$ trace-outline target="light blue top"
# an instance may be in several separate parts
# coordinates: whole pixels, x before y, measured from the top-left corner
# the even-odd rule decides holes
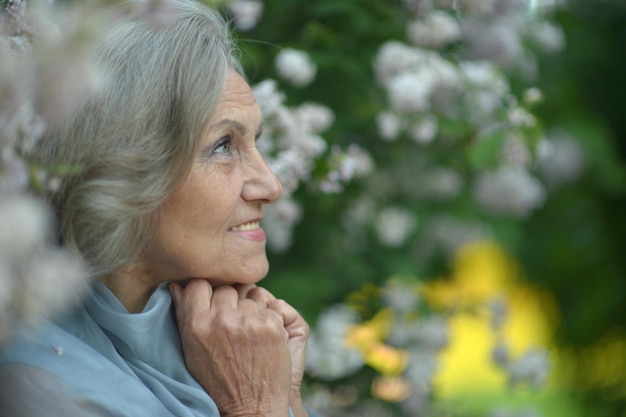
[[[0,353],[0,364],[20,364],[33,366],[45,370],[65,382],[72,397],[95,406],[111,416],[120,417],[219,417],[219,412],[215,403],[186,369],[183,356],[170,293],[165,285],[160,286],[150,298],[143,312],[131,315],[117,298],[103,284],[96,282],[89,298],[71,314],[37,329],[21,332],[13,344]]]

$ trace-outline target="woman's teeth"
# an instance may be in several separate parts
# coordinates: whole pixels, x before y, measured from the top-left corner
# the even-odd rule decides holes
[[[259,228],[259,222],[250,222],[252,223],[248,223],[233,227],[232,230],[237,231],[243,231],[250,230],[254,230]]]

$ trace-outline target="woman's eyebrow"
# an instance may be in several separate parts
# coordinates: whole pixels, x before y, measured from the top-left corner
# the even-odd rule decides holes
[[[232,127],[236,130],[242,135],[245,135],[248,131],[247,127],[243,124],[235,120],[231,119],[223,119],[218,122],[212,125],[211,128],[216,128],[221,127],[226,125]],[[261,123],[255,135],[255,141],[261,136],[263,129],[263,123]]]
[[[248,132],[246,126],[239,122],[235,120],[231,119],[222,119],[222,120],[212,125],[211,128],[215,128],[225,126],[223,125],[228,125],[232,127],[236,130],[241,134],[244,135]]]

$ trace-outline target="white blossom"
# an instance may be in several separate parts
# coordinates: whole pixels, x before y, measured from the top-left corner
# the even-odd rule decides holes
[[[530,105],[534,105],[540,103],[543,99],[543,94],[541,90],[536,87],[532,87],[525,90],[523,96],[523,100],[525,104]]]
[[[438,132],[438,122],[437,118],[431,115],[428,115],[420,120],[416,121],[411,127],[409,131],[411,138],[417,143],[424,145],[431,143],[435,138]]]
[[[522,107],[516,106],[508,110],[507,117],[510,124],[515,127],[532,127],[536,125],[536,121],[534,116]]]
[[[306,52],[290,48],[285,48],[276,56],[275,63],[279,76],[293,85],[297,87],[302,87],[306,86],[312,82],[316,76],[317,68],[315,64]]]
[[[356,144],[351,144],[345,152],[337,145],[333,146],[329,160],[330,170],[326,178],[322,182],[320,187],[324,193],[335,193],[343,191],[343,184],[349,183],[355,178],[361,178],[371,173],[373,169],[373,161],[369,154]]]
[[[241,31],[249,31],[256,27],[263,13],[264,5],[261,0],[232,0],[227,6],[229,12],[233,15],[236,28]]]
[[[376,118],[376,122],[379,134],[383,140],[388,141],[393,141],[397,139],[401,131],[403,126],[403,122],[401,118],[396,114],[390,111],[385,111],[378,114]]]
[[[333,123],[335,119],[335,115],[331,109],[325,106],[316,103],[308,102],[302,104],[295,109],[294,110],[294,117],[296,121],[308,131],[314,133],[319,133],[328,129]]]
[[[436,167],[419,175],[419,180],[412,183],[411,193],[421,198],[435,200],[445,200],[453,198],[459,195],[463,188],[464,184],[464,180],[457,170],[444,167]]]
[[[391,206],[385,208],[379,212],[374,224],[377,235],[380,241],[384,244],[390,247],[399,247],[406,243],[406,242],[413,232],[417,224],[415,214],[398,207]]]
[[[522,168],[528,166],[531,160],[531,154],[523,139],[519,134],[512,133],[507,136],[502,148],[501,155],[502,161],[508,165]]]
[[[494,19],[489,22],[481,20],[464,20],[463,27],[464,39],[467,50],[465,54],[466,57],[473,60],[484,60],[492,62],[497,65],[509,67],[518,62],[523,55],[524,50],[523,43],[523,22],[516,16],[505,19]]]
[[[481,174],[474,183],[473,195],[477,203],[487,212],[493,214],[510,216],[518,218],[525,218],[544,203],[546,196],[545,189],[541,183],[524,169],[509,167],[502,167],[494,171],[487,171]]]
[[[359,350],[347,347],[344,342],[348,329],[358,322],[358,316],[355,311],[345,305],[341,304],[326,308],[319,316],[315,327],[311,330],[306,352],[306,369],[314,375],[323,379],[337,379],[351,374],[363,367],[363,358]]]
[[[460,27],[456,19],[449,13],[439,10],[434,10],[425,16],[425,18],[415,20],[408,25],[407,32],[407,36],[410,42],[416,45],[428,48],[438,49],[444,47],[449,44],[460,40],[462,35]]]
[[[490,16],[494,11],[497,0],[456,0],[457,6],[463,15],[471,16],[476,17],[483,17]]]
[[[418,319],[410,315],[401,316],[396,320],[387,340],[394,346],[404,347],[419,346],[419,350],[425,352],[436,352],[446,347],[449,341],[449,334],[447,321],[444,317],[436,314],[428,315]]]
[[[467,84],[467,89],[464,99],[468,119],[479,126],[489,125],[496,118],[496,114],[502,107],[503,102],[509,93],[509,86],[505,79],[493,64],[485,61],[465,61],[460,64],[460,71]]]
[[[501,295],[494,296],[489,303],[489,309],[492,314],[492,321],[491,319],[492,328],[496,331],[500,331],[504,323],[507,318],[508,312],[508,301],[505,295],[499,294]]]
[[[449,337],[448,327],[446,319],[442,316],[434,314],[417,321],[416,331],[414,336],[416,341],[423,347],[437,351],[442,349],[448,345]]]
[[[435,77],[435,85],[431,92],[431,106],[437,111],[445,116],[453,118],[457,116],[456,109],[458,105],[459,98],[466,88],[466,86],[461,73],[456,65],[434,53],[427,62],[427,65]]]
[[[491,234],[489,230],[485,225],[471,220],[467,220],[443,215],[439,215],[430,219],[424,227],[425,231],[425,238],[424,245],[430,253],[437,251],[443,253],[446,257],[450,258],[456,254],[459,248],[464,245],[471,242],[481,240],[490,236]]]
[[[270,117],[276,113],[282,107],[285,100],[285,95],[278,90],[278,86],[276,81],[271,79],[266,79],[257,84],[252,87],[253,94],[263,113],[264,117]]]
[[[2,173],[0,176],[0,193],[7,193],[26,189],[29,184],[29,175],[28,168],[24,161],[15,154],[15,150],[13,148],[5,147],[0,152],[0,170]]]
[[[509,365],[508,369],[510,381],[513,385],[524,383],[529,383],[536,387],[541,387],[546,381],[551,369],[551,362],[546,351],[542,349],[535,348],[528,351],[515,361]]]
[[[526,0],[496,0],[496,6],[494,11],[496,12],[495,18],[501,19],[510,16],[520,16],[527,12],[528,12],[529,2]],[[545,0],[534,0],[534,3],[540,2]]]
[[[268,158],[268,164],[283,186],[285,195],[289,195],[295,191],[303,180],[309,180],[311,171],[314,167],[312,161],[306,158],[302,153],[295,149],[288,149],[279,152],[274,158]]]
[[[271,205],[267,206],[263,222],[263,226],[267,236],[267,241],[272,250],[276,252],[282,252],[291,247],[293,235],[293,227],[302,219],[302,210],[298,203],[287,196],[283,197]]]
[[[432,72],[425,68],[400,74],[391,79],[387,86],[387,90],[390,104],[392,109],[399,114],[418,113],[429,110],[430,104],[429,98],[435,83],[435,78]]]
[[[88,279],[87,271],[82,261],[68,252],[50,245],[51,215],[48,208],[39,200],[22,192],[0,192],[0,317],[0,343],[4,342],[18,326],[35,322],[58,312],[63,308],[70,306],[79,300],[86,290]]]
[[[253,93],[263,113],[264,121],[264,129],[257,142],[257,147],[283,186],[283,198],[268,210],[268,242],[271,249],[277,252],[283,252],[291,245],[293,229],[301,218],[300,209],[292,195],[303,182],[311,182],[317,159],[326,152],[328,146],[325,140],[318,134],[332,126],[335,118],[334,113],[328,107],[312,102],[306,102],[294,108],[286,107],[284,94],[278,89],[276,81],[268,79],[253,86]],[[350,153],[337,162],[337,166],[331,172],[335,182],[331,184],[336,188],[356,176],[366,161],[359,155]],[[322,183],[322,192],[330,191],[326,183]]]
[[[498,79],[496,67],[491,63],[487,61],[463,61],[460,65],[460,70],[467,81],[471,86],[478,87],[489,87],[491,83]],[[501,87],[497,89],[503,88]]]
[[[6,20],[8,24],[13,26],[16,32],[21,32],[23,29],[24,22],[23,22],[26,11],[26,0],[9,0],[5,6],[3,11],[6,15]],[[3,20],[5,16],[2,16]]]
[[[535,156],[540,164],[544,159],[552,157],[554,152],[554,147],[550,140],[544,137],[540,140],[538,142],[535,148]]]
[[[21,297],[16,297],[19,301],[14,308],[23,316],[27,317],[29,321],[45,318],[51,312],[57,312],[68,306],[78,303],[86,292],[88,280],[87,270],[84,265],[68,252],[59,248],[48,248],[33,253],[29,262],[24,262],[21,266],[21,272],[23,279],[20,286],[22,292]]]
[[[401,314],[413,310],[418,307],[420,301],[420,297],[414,285],[397,280],[392,280],[385,285],[382,292],[382,299],[385,305],[392,307],[393,309]]]
[[[583,150],[575,138],[564,132],[559,131],[557,132],[551,132],[546,140],[542,144],[543,149],[549,148],[549,151],[538,157],[539,165],[539,172],[542,178],[549,186],[554,187],[570,183],[579,178],[584,171],[586,164],[586,158]]]
[[[32,46],[29,40],[24,36],[11,36],[4,38],[0,38],[0,57],[3,53],[6,54],[10,54],[15,57],[24,55],[32,51]]]
[[[293,126],[278,133],[275,140],[281,149],[291,150],[300,154],[307,162],[312,164],[314,160],[325,152],[327,148],[327,143],[321,136],[311,133],[304,128],[304,126],[293,125]]]
[[[374,68],[378,81],[384,85],[392,78],[401,73],[416,67],[423,63],[427,56],[426,52],[410,46],[398,41],[388,41],[381,46],[374,60]]]
[[[431,384],[432,378],[438,368],[437,351],[435,350],[422,348],[418,348],[409,350],[410,360],[405,375],[412,385],[417,394],[426,394],[430,392],[432,388]]]
[[[558,52],[564,49],[566,45],[566,39],[562,28],[551,22],[543,20],[539,21],[535,21],[528,30],[528,34],[531,40],[544,51],[553,53]]]
[[[0,138],[4,138],[5,146],[12,146],[24,153],[30,152],[36,143],[44,133],[47,126],[46,121],[36,113],[31,103],[26,103],[21,106],[9,117],[0,117],[0,125],[2,129],[0,133]]]
[[[51,229],[51,216],[46,205],[39,200],[24,193],[2,193],[0,200],[0,252],[9,258],[16,258],[28,253],[41,245],[49,236]]]

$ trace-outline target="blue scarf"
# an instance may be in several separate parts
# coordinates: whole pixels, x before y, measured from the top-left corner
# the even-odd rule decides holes
[[[187,370],[185,366],[170,294],[165,285],[160,286],[150,298],[144,310],[138,314],[130,314],[117,298],[102,284],[96,281],[90,296],[81,306],[65,317],[37,328],[20,332],[15,343],[0,353],[0,363],[26,364],[44,369],[64,381],[72,389],[72,395],[90,402],[112,416],[127,417],[219,417],[219,412],[215,403]]]

